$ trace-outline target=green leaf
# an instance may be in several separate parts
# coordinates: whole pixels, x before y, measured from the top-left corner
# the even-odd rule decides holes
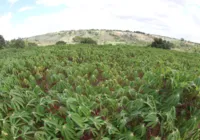
[[[66,124],[62,126],[61,130],[61,134],[64,138],[66,140],[76,140],[77,138],[76,137],[76,133],[73,128],[73,127],[68,124]]]
[[[180,140],[180,133],[177,129],[175,130],[171,133],[168,135],[167,140]]]
[[[68,113],[68,117],[72,119],[78,126],[83,127],[84,121],[83,119],[79,114],[70,112]]]
[[[151,113],[149,114],[145,117],[144,121],[147,122],[147,126],[150,127],[155,127],[159,122],[159,120],[156,113]]]
[[[136,136],[144,137],[146,133],[146,128],[144,124],[142,124],[137,126],[134,128],[134,132],[138,135]]]
[[[97,130],[101,130],[99,129],[105,124],[103,120],[99,117],[96,117],[88,119],[91,121],[90,124],[93,124]]]

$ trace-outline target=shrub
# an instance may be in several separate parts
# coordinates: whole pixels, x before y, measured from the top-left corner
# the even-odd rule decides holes
[[[58,41],[57,43],[56,41],[56,45],[66,45],[66,42],[62,41]]]
[[[85,44],[97,44],[97,42],[91,38],[83,38],[80,43]]]
[[[10,47],[19,48],[24,48],[26,45],[23,39],[19,38],[18,39],[14,39],[10,41]]]
[[[73,38],[73,41],[77,43],[86,44],[97,44],[97,42],[91,38],[88,37],[86,38],[78,36],[77,36]]]
[[[0,48],[1,50],[4,46],[5,48],[6,42],[3,36],[1,34],[0,37]]]
[[[38,45],[37,44],[32,42],[28,42],[28,47],[37,47]]]
[[[168,41],[164,40],[160,38],[154,38],[154,40],[151,45],[151,47],[159,48],[166,49],[171,49],[173,46],[173,44]]]
[[[146,33],[139,31],[134,31],[134,33],[142,34],[146,34]]]
[[[84,37],[77,36],[76,35],[73,39],[74,42],[79,43],[80,43],[83,38]]]
[[[9,41],[5,40],[5,48],[8,47],[9,47]]]

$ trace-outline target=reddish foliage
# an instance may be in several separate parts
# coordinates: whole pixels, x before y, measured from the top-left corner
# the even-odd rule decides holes
[[[111,87],[110,88],[109,87],[110,91],[115,91],[115,89]]]
[[[43,75],[42,78],[36,81],[37,85],[41,87],[41,90],[42,88],[44,92],[47,93],[48,93],[49,89],[53,87],[55,84],[56,86],[56,82],[55,82],[51,85],[48,84],[47,79],[47,73],[46,72],[47,68],[46,67],[43,71]]]
[[[66,119],[66,115],[61,115],[60,114],[61,118]]]
[[[99,69],[97,69],[98,71],[98,73],[96,81],[92,83],[93,86],[97,86],[100,82],[107,80],[104,78],[103,79],[103,74],[102,76],[103,71]],[[91,74],[90,75],[91,77]]]
[[[101,116],[102,121],[103,120],[106,120],[107,119],[106,116]]]
[[[131,76],[127,76],[127,79],[130,81],[134,81],[135,77],[134,79],[133,75],[129,75]]]
[[[82,136],[80,140],[92,140],[93,138],[93,136],[91,132],[87,133],[83,133],[85,134]]]
[[[21,85],[22,88],[29,88],[29,86],[23,83]]]
[[[126,85],[126,83],[121,79],[116,80],[118,81],[118,84],[122,86],[122,87]]]
[[[49,88],[49,85],[46,83],[44,87],[45,92],[48,92]]]
[[[163,89],[167,88],[167,80],[165,79],[163,79],[163,88],[162,86]]]
[[[186,104],[178,105],[176,108],[176,114],[177,116],[181,116],[181,113],[184,109],[186,113],[186,118],[187,120],[190,119],[191,115],[191,112],[189,111],[189,107],[193,105],[190,103],[184,103]],[[183,116],[182,115],[182,117],[183,117]]]
[[[21,87],[24,88],[29,88],[29,84],[28,86],[24,81],[24,79],[20,79],[21,81]]]
[[[154,137],[159,136],[160,130],[160,124],[158,124],[153,128],[147,128],[147,132],[146,139],[149,140],[150,140],[152,136]]]
[[[56,114],[58,111],[60,107],[60,105],[56,104],[52,105],[50,105],[50,107],[51,108],[47,109],[47,111],[53,113],[51,114]]]
[[[100,109],[95,109],[97,110],[92,111],[92,114],[95,116],[99,116],[100,112]]]
[[[57,84],[57,82],[53,82],[50,87],[51,88]]]
[[[144,73],[143,72],[139,72],[138,77],[139,75],[140,79],[142,79],[144,75]]]
[[[68,57],[69,62],[70,61],[73,61],[73,58],[72,57]]]
[[[13,109],[12,108],[8,108],[8,111],[12,111]]]

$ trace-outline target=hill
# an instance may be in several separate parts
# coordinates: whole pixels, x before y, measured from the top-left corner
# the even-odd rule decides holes
[[[158,35],[148,34],[141,32],[137,31],[133,32],[131,31],[111,30],[96,30],[93,29],[89,30],[77,30],[63,31],[51,33],[48,33],[43,35],[39,35],[31,37],[25,38],[27,41],[36,43],[39,45],[50,45],[54,44],[58,41],[64,41],[68,43],[69,44],[74,44],[73,39],[75,36],[88,37],[92,38],[98,42],[98,44],[132,44],[143,45],[147,45],[151,43],[155,37],[164,39],[170,41],[176,45],[176,47],[180,47],[178,46],[184,47],[188,47],[200,46],[198,45],[200,44],[187,41],[182,41],[179,39],[172,38]]]

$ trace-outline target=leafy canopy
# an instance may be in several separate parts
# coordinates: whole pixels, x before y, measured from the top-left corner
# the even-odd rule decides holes
[[[164,40],[160,38],[154,38],[154,40],[151,45],[151,47],[159,48],[166,49],[171,49],[173,46],[173,44],[168,41]]]
[[[16,39],[14,39],[10,41],[9,46],[15,48],[24,48],[26,45],[24,40],[20,38]]]
[[[0,37],[0,48],[1,50],[4,46],[5,48],[6,42],[3,36],[1,34]]]
[[[66,45],[66,42],[62,41],[58,41],[57,43],[56,41],[56,45]]]
[[[73,38],[73,41],[77,43],[86,44],[97,44],[97,42],[91,38],[87,37],[86,38],[84,37],[77,36]]]

